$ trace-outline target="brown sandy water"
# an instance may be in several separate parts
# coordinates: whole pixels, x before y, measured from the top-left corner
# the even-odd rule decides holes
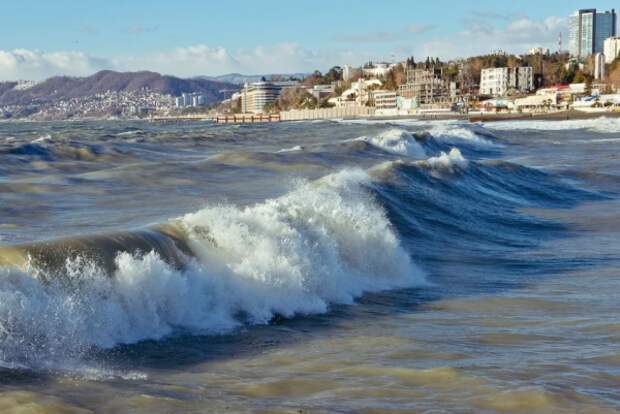
[[[231,249],[217,257],[235,272],[216,274],[217,278],[245,276],[243,262],[256,270],[267,265],[261,284],[278,275],[265,291],[262,284],[208,285],[230,298],[242,312],[231,316],[242,323],[214,332],[213,324],[228,320],[228,305],[214,296],[188,296],[183,289],[170,296],[196,310],[183,314],[176,303],[137,276],[134,282],[141,290],[153,289],[145,302],[137,290],[129,290],[143,306],[131,307],[127,302],[103,322],[87,312],[87,305],[99,313],[110,311],[110,303],[87,290],[90,305],[69,300],[62,289],[51,291],[21,288],[22,279],[5,270],[0,290],[0,334],[4,367],[0,371],[0,413],[221,413],[620,413],[620,321],[617,310],[620,287],[620,177],[618,157],[620,126],[564,128],[535,125],[489,127],[473,137],[497,142],[493,148],[472,139],[458,123],[423,124],[411,121],[403,124],[299,124],[233,129],[197,125],[181,127],[139,125],[145,142],[129,143],[100,137],[137,127],[132,124],[75,126],[71,125],[29,126],[33,131],[11,130],[11,136],[29,136],[44,126],[73,136],[86,129],[105,156],[102,161],[51,159],[2,178],[0,229],[6,248],[69,237],[88,239],[93,234],[133,231],[196,211],[203,212],[184,221],[208,226],[208,251],[254,237],[253,252]],[[372,252],[377,248],[388,258],[401,257],[389,250],[392,245],[356,227],[375,214],[364,198],[338,198],[316,183],[295,194],[300,178],[314,179],[354,166],[366,169],[398,159],[403,163],[383,165],[384,174],[371,175],[370,191],[392,226],[400,244],[423,275],[424,283],[354,294],[356,301],[326,299],[328,309],[309,311],[308,291],[327,299],[365,283],[363,277],[386,278],[395,271]],[[429,158],[459,147],[468,164],[453,160],[446,169],[438,161],[419,163],[407,152],[383,152],[376,142],[370,146],[346,142],[360,136],[373,137],[391,128],[432,135],[417,139]],[[334,246],[342,263],[325,254],[299,268],[294,260],[317,255],[310,241],[327,239],[304,238],[303,254],[293,255],[294,230],[315,226],[329,235],[344,231]],[[307,284],[290,304],[286,294],[270,296],[287,283],[284,262],[291,272],[301,269]],[[42,326],[18,318],[53,310],[61,318],[91,315],[74,321],[71,330],[49,317]],[[276,313],[258,324],[252,313],[263,306],[238,304],[258,298]],[[134,329],[139,340],[96,345],[123,338],[109,322]],[[342,266],[348,275],[362,271],[352,264],[363,263],[367,273],[350,278],[322,269],[321,263]],[[158,263],[137,260],[116,276],[126,278]],[[54,329],[81,336],[31,344]],[[164,269],[168,281],[191,279],[196,274]],[[15,351],[16,338],[48,361]],[[310,282],[324,273],[339,280],[337,286],[319,278],[321,289]],[[314,214],[317,202],[326,202],[335,213]],[[253,226],[249,217],[269,217],[269,227]],[[184,320],[202,314],[215,316],[209,324]],[[230,231],[219,234],[218,213],[226,218]],[[199,248],[196,253],[204,265],[216,262]],[[34,294],[48,305],[32,310]],[[260,206],[243,215],[234,206]],[[141,322],[124,315],[123,308],[140,315]],[[152,155],[158,146],[168,147],[165,155]],[[304,144],[304,151],[277,152]],[[222,210],[212,210],[211,203],[226,202]],[[162,320],[172,328],[160,336]],[[145,321],[155,311],[160,322]],[[116,295],[115,287],[96,294]],[[61,306],[47,297],[63,297]],[[249,228],[240,234],[239,219]],[[6,301],[24,293],[21,302]],[[336,187],[342,197],[348,192]]]

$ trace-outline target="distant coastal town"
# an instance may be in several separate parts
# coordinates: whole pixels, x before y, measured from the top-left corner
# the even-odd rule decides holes
[[[581,9],[569,17],[568,52],[564,47],[564,40],[559,32],[556,51],[537,46],[521,54],[511,54],[498,50],[485,55],[447,61],[432,57],[419,58],[412,56],[402,61],[369,62],[359,67],[347,64],[333,67],[324,73],[264,76],[259,80],[240,77],[242,82],[207,85],[217,91],[207,95],[204,83],[189,82],[180,88],[156,88],[161,82],[144,83],[138,88],[98,89],[97,93],[59,94],[54,99],[24,98],[25,93],[41,86],[37,82],[23,81],[0,85],[0,119],[132,118],[165,119],[210,119],[227,123],[371,117],[430,116],[460,116],[477,117],[546,115],[573,112],[591,114],[620,112],[620,37],[616,36],[617,19],[615,10],[599,12],[595,9]]]

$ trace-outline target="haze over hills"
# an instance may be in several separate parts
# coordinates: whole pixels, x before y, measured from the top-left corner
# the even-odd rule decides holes
[[[247,82],[255,82],[259,81],[263,78],[270,80],[280,78],[286,79],[293,78],[302,79],[308,76],[308,73],[300,73],[278,74],[249,75],[244,75],[239,73],[232,73],[223,75],[215,76],[199,76],[192,79],[209,80],[214,81],[234,84],[238,85],[242,85]]]
[[[34,103],[40,104],[63,99],[80,98],[108,92],[137,92],[147,88],[153,92],[168,95],[178,96],[183,93],[196,92],[205,96],[207,103],[214,103],[230,97],[231,93],[239,89],[238,85],[221,81],[200,78],[190,79],[183,79],[148,71],[132,72],[118,72],[105,70],[88,77],[71,77],[63,76],[51,78],[27,88],[19,88],[17,82],[6,82],[0,83],[0,105],[28,105]]]

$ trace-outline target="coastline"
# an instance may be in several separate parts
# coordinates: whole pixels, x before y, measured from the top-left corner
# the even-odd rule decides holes
[[[603,118],[620,118],[620,112],[585,112],[573,110],[565,111],[547,113],[507,114],[484,114],[469,116],[468,119],[471,123],[480,122],[509,121],[530,120],[556,121],[569,120],[585,120]]]

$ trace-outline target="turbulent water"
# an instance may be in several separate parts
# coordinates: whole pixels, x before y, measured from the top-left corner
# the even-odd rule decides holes
[[[599,119],[588,121],[537,122],[529,121],[472,125],[461,122],[353,121],[221,126],[201,122],[172,124],[122,122],[0,123],[0,412],[75,413],[183,413],[187,412],[432,413],[620,413],[620,322],[617,303],[620,290],[620,120]]]

